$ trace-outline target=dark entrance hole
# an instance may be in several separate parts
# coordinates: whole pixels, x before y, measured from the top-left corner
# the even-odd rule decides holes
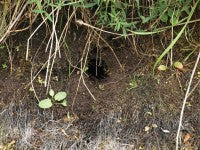
[[[96,78],[101,80],[102,79],[106,78],[108,75],[108,68],[104,60],[98,59],[90,59],[88,62],[88,68],[87,73],[90,77],[91,78],[95,77]]]

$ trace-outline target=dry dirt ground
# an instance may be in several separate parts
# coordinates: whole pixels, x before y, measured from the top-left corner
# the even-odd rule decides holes
[[[25,62],[26,33],[22,33],[14,36],[12,40],[14,44],[10,48],[13,58],[12,74],[11,74],[7,50],[3,47],[0,52],[0,149],[100,149],[112,150],[125,149],[174,149],[180,113],[184,96],[196,57],[197,51],[191,56],[185,65],[186,71],[179,71],[170,66],[164,73],[156,71],[156,75],[152,77],[152,67],[156,58],[167,44],[162,45],[161,41],[164,40],[161,35],[136,38],[136,48],[124,39],[115,40],[110,37],[106,39],[113,48],[115,53],[123,67],[121,69],[111,50],[107,47],[100,47],[101,58],[106,64],[106,76],[102,79],[84,74],[85,86],[81,80],[78,90],[77,89],[80,77],[80,71],[72,66],[70,70],[65,53],[69,57],[69,51],[71,60],[73,64],[79,66],[78,61],[84,47],[85,41],[85,31],[80,29],[75,30],[69,34],[67,41],[68,49],[62,48],[62,58],[57,60],[54,68],[51,83],[51,87],[56,91],[67,91],[68,107],[64,107],[56,105],[49,109],[43,110],[38,107],[38,102],[34,94],[30,89],[30,75],[31,65],[34,59],[34,69],[40,68],[42,63],[46,62],[48,53],[44,52],[45,44],[37,50],[41,38],[42,30],[32,42],[32,53],[31,51],[32,62]],[[181,149],[200,149],[200,89],[199,84],[189,98],[185,110],[180,138],[181,142]],[[43,70],[33,83],[39,100],[45,98],[46,89],[41,82],[45,76],[45,70]],[[174,60],[180,60],[186,56],[188,52],[181,51],[182,48],[190,45],[183,37],[174,49]],[[97,54],[94,42],[87,60],[94,59]],[[198,83],[199,79],[196,74],[193,81],[192,88]],[[200,42],[200,32],[197,33],[197,42]],[[91,95],[88,90],[94,95],[95,99]],[[200,71],[200,65],[196,71]],[[3,68],[2,64],[8,65]],[[76,38],[72,35],[78,34]]]

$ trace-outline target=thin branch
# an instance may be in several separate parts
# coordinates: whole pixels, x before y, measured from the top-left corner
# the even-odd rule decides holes
[[[181,112],[180,117],[178,129],[176,139],[176,150],[178,150],[179,139],[179,135],[181,130],[183,117],[185,106],[187,100],[191,85],[195,72],[200,58],[200,51],[199,49],[199,53],[195,64],[191,75],[188,87],[184,98]]]
[[[120,62],[120,61],[115,53],[113,49],[103,37],[94,30],[93,30],[96,35],[98,35],[101,40],[106,44],[113,54],[119,65],[122,70],[123,68],[123,66]]]
[[[11,30],[17,22],[17,20],[18,22],[20,18],[23,14],[25,9],[27,8],[28,2],[26,2],[23,7],[20,11],[21,12],[14,13],[13,18],[11,20],[8,26],[8,28],[4,34],[0,39],[0,43],[3,41],[10,32]],[[19,14],[16,16],[14,16],[15,14]],[[16,12],[16,9],[15,10]]]

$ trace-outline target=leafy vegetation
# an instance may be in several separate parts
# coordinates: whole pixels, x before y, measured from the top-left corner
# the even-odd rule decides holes
[[[42,17],[45,17],[52,22],[52,15],[49,11],[50,6],[54,9],[59,8],[63,8],[67,6],[71,6],[75,9],[80,9],[84,14],[85,18],[89,18],[90,22],[94,22],[94,26],[102,26],[106,29],[107,28],[113,29],[116,32],[120,32],[125,37],[130,34],[138,34],[142,35],[155,34],[163,31],[167,29],[178,25],[183,23],[184,25],[181,31],[177,35],[172,42],[162,53],[155,63],[153,70],[154,75],[154,70],[157,65],[165,55],[169,52],[180,37],[183,33],[187,25],[190,21],[192,16],[199,1],[198,0],[192,8],[192,0],[178,0],[180,1],[173,0],[171,1],[159,0],[155,2],[151,1],[144,3],[138,0],[130,2],[131,1],[109,0],[89,0],[91,1],[83,0],[72,1],[68,0],[62,0],[54,2],[49,0],[44,2],[36,0],[30,0],[28,4],[36,4],[37,7],[31,12],[41,14]],[[159,28],[160,24],[164,23],[167,25],[172,24],[166,28]],[[89,12],[88,15],[84,12],[86,10]],[[146,24],[150,24],[148,28],[146,28]]]
[[[49,92],[50,98],[47,98],[40,101],[39,102],[38,106],[41,108],[45,109],[48,108],[52,107],[54,103],[55,105],[55,103],[58,104],[59,104],[65,107],[67,106],[67,101],[66,96],[67,98],[67,93],[65,92],[59,92],[55,94],[54,90],[51,89]]]
[[[172,0],[173,1],[158,0],[157,2],[149,1],[148,3],[144,4],[138,0],[132,2],[116,0],[89,0],[91,1],[83,0],[72,1],[68,0],[61,0],[53,2],[49,0],[44,2],[37,0],[29,0],[29,5],[34,5],[38,6],[31,12],[37,13],[46,18],[52,22],[52,15],[53,14],[49,13],[49,8],[63,8],[67,6],[72,6],[76,8],[82,8],[90,11],[91,15],[96,15],[97,19],[96,25],[103,25],[111,28],[115,31],[122,31],[125,37],[128,30],[136,30],[140,31],[141,29],[139,28],[140,24],[151,23],[151,29],[157,29],[157,25],[161,22],[166,23],[170,22],[174,26],[184,22],[187,18],[191,10],[191,6],[192,0],[178,0],[180,1]],[[137,18],[139,15],[139,19]],[[92,17],[88,19],[92,19]]]
[[[138,76],[134,76],[131,80],[128,87],[127,86],[127,91],[133,90],[134,89],[138,87],[138,83],[139,81]]]

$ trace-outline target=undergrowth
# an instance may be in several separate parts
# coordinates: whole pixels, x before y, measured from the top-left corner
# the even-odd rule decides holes
[[[61,0],[57,1],[51,0],[44,1],[36,0],[30,0],[28,1],[17,1],[13,3],[6,2],[2,2],[0,5],[1,12],[0,17],[2,21],[0,28],[1,30],[0,42],[5,42],[6,38],[10,36],[12,32],[13,33],[21,31],[26,30],[35,22],[38,22],[36,18],[41,18],[45,24],[47,29],[51,32],[51,30],[56,30],[59,25],[65,21],[62,17],[65,16],[67,19],[67,27],[63,29],[63,34],[68,31],[72,18],[80,19],[89,26],[95,28],[95,27],[100,28],[103,32],[107,30],[115,32],[124,37],[136,35],[150,35],[159,33],[171,28],[173,33],[173,27],[181,25],[185,25],[185,27],[179,32],[181,36],[191,20],[191,18],[199,1],[195,2],[191,0],[175,0],[167,1],[163,0],[153,1],[140,1],[138,0],[134,1],[108,0],[74,0],[76,1],[68,0]],[[164,51],[155,64],[154,68],[178,40],[179,34],[175,34],[172,38],[172,44]],[[29,21],[29,26],[22,29],[18,29],[18,27],[21,23]],[[60,37],[63,37],[58,41],[59,47],[63,45],[65,37],[61,34]],[[51,29],[52,24],[54,27]]]
[[[46,32],[45,38],[46,40],[46,46],[44,50],[47,54],[47,59],[40,70],[35,74],[31,74],[31,85],[37,100],[41,103],[34,88],[33,82],[44,67],[46,70],[44,84],[47,88],[45,93],[49,93],[52,73],[56,58],[61,56],[61,51],[63,47],[67,49],[67,56],[70,56],[66,40],[69,32],[71,31],[71,26],[81,26],[86,30],[85,41],[85,47],[80,56],[78,64],[74,65],[71,61],[71,58],[67,58],[70,68],[76,68],[81,80],[85,86],[87,88],[86,84],[83,77],[85,70],[92,43],[96,43],[98,47],[101,40],[111,50],[122,70],[123,70],[123,66],[115,54],[115,51],[103,37],[103,33],[111,35],[115,38],[122,38],[128,41],[137,48],[137,45],[135,39],[136,36],[146,36],[156,34],[158,35],[170,30],[170,41],[166,48],[161,49],[152,67],[154,75],[157,66],[166,55],[169,54],[171,65],[174,63],[172,50],[181,36],[185,35],[187,40],[190,42],[186,35],[190,32],[190,28],[189,24],[199,22],[200,20],[194,14],[198,16],[199,6],[199,0],[172,0],[168,1],[164,0],[151,1],[143,1],[137,0],[133,1],[129,0],[47,0],[43,1],[39,0],[18,0],[16,1],[4,1],[0,2],[0,45],[8,50],[10,67],[12,71],[12,52],[10,49],[9,44],[13,42],[10,37],[24,31],[31,31],[29,38],[27,39],[26,60],[31,60],[31,41],[37,33],[40,28],[45,28]],[[47,98],[48,105],[40,105],[41,108],[48,108],[52,106],[52,102],[61,101],[65,103],[58,103],[66,107],[67,103],[67,94],[61,95],[61,99],[55,99],[56,94],[54,92],[48,100]],[[131,90],[137,87],[136,79],[132,79],[130,85],[127,90]],[[23,130],[24,134],[32,132],[31,127],[26,129],[28,131]],[[101,140],[96,139],[98,144],[100,145],[108,139]],[[114,139],[112,139],[118,148],[121,143]],[[8,68],[7,64],[0,64],[4,69]],[[87,89],[94,101],[96,99],[91,92]],[[94,145],[91,140],[88,144]],[[195,54],[193,51],[190,55]],[[26,140],[21,142],[27,142]]]

